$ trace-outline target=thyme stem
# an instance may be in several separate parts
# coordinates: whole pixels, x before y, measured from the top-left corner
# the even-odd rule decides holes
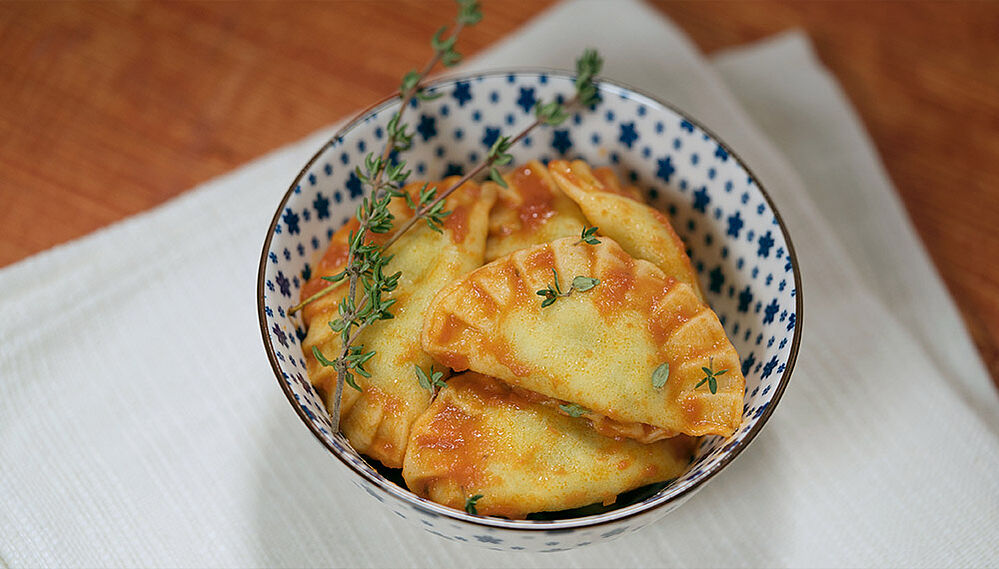
[[[494,143],[486,158],[440,195],[436,195],[436,188],[421,190],[418,205],[401,188],[409,172],[404,170],[405,162],[394,163],[391,159],[392,152],[407,150],[412,143],[412,134],[405,133],[407,126],[400,122],[406,108],[416,98],[427,100],[436,97],[423,92],[422,82],[436,64],[453,65],[461,58],[453,49],[457,36],[466,23],[473,24],[481,18],[476,0],[458,0],[462,10],[449,38],[442,40],[443,28],[435,36],[433,42],[435,53],[421,71],[410,71],[403,80],[400,90],[401,105],[388,124],[389,135],[381,157],[376,159],[371,152],[366,160],[367,174],[362,173],[358,166],[358,176],[371,187],[371,194],[358,208],[358,229],[350,234],[347,261],[344,270],[335,277],[336,281],[289,310],[289,315],[347,282],[347,296],[339,302],[340,317],[329,322],[330,327],[340,334],[342,343],[339,355],[332,361],[315,354],[323,365],[335,367],[337,378],[331,415],[334,426],[338,429],[344,382],[359,390],[352,373],[371,377],[362,365],[376,353],[363,351],[363,346],[354,345],[363,331],[376,321],[393,317],[388,310],[395,299],[382,300],[381,293],[390,293],[397,285],[399,273],[387,277],[381,272],[392,256],[384,254],[388,248],[421,219],[425,219],[432,230],[440,231],[441,219],[450,212],[442,212],[442,202],[463,184],[488,168],[492,179],[502,186],[507,187],[495,166],[508,164],[513,158],[507,151],[541,124],[557,125],[567,118],[566,108],[580,102],[587,107],[600,99],[592,80],[602,63],[595,51],[587,50],[577,62],[576,93],[567,103],[536,104],[534,121],[513,138],[501,136]],[[366,243],[368,232],[385,233],[392,229],[392,214],[388,209],[391,199],[405,196],[414,213],[381,245]],[[578,290],[587,290],[600,281],[586,277],[576,277],[570,292],[581,278]],[[363,276],[365,293],[358,302],[358,282]],[[388,171],[388,182],[381,181]]]
[[[444,200],[465,183],[490,167],[500,157],[490,154],[470,171],[464,175],[456,182],[432,201],[417,210],[385,243],[382,247],[386,250],[411,228],[429,211],[436,205]],[[526,137],[536,128],[544,123],[543,119],[538,118],[509,141],[509,147],[514,146]],[[575,96],[566,103],[566,107],[572,106],[579,99]]]
[[[360,305],[341,315],[340,319],[348,327],[355,327],[348,340],[344,342],[339,355],[335,361],[337,376],[331,419],[335,428],[339,427],[341,400],[346,377],[349,372],[349,365],[346,359],[350,353],[350,349],[359,336],[373,321],[354,322],[367,305],[369,297],[366,296]],[[396,124],[400,124],[406,109],[422,88],[422,83],[426,77],[442,58],[446,52],[440,49],[435,49],[434,54],[419,72],[415,81],[400,94],[401,105],[394,117]],[[382,154],[382,158],[371,182],[374,192],[378,191],[384,173],[389,164],[390,157],[397,144],[401,130],[391,128]],[[349,281],[348,296],[352,299],[356,299],[357,285],[361,272],[355,265],[355,247],[349,247],[346,269]],[[359,220],[358,234],[353,237],[363,244],[367,233],[369,216]],[[459,20],[449,36],[448,41],[455,40],[465,26],[465,21],[459,16]],[[337,287],[339,283],[334,283],[294,308],[297,308],[312,300],[328,293]],[[372,195],[373,200],[379,196]]]
[[[462,185],[488,168],[494,163],[496,157],[490,157],[482,161],[432,201],[421,207],[381,246],[386,250],[400,238],[431,210],[434,206],[443,201]],[[306,305],[322,297],[343,285],[346,281],[341,281],[331,284],[311,296],[289,310],[289,314],[293,314],[300,310]],[[528,135],[532,131],[543,123],[541,119],[537,119],[511,140],[511,145],[515,145]],[[349,254],[348,259],[348,267],[353,260]],[[356,282],[356,277],[350,281]],[[574,98],[569,104],[575,102]]]
[[[417,81],[400,95],[401,105],[394,118],[397,122],[401,122],[406,109],[421,88],[423,81],[440,61],[445,52],[436,49],[434,54],[419,72]],[[398,132],[394,130],[389,133],[381,158],[382,159],[371,183],[371,187],[378,188],[398,138]],[[331,284],[289,309],[288,314],[293,315],[302,309],[306,305],[328,294],[342,285],[344,281]],[[448,39],[456,39],[466,24],[460,20],[453,30]],[[357,273],[351,273],[349,282],[352,294],[356,293]],[[367,218],[359,219],[360,225],[357,232],[367,234]],[[350,247],[345,267],[351,267],[354,260],[354,249]],[[343,389],[338,380],[338,392]]]

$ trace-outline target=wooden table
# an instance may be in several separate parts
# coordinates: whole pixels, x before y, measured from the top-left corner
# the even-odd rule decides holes
[[[404,71],[425,61],[430,35],[453,16],[452,2],[368,2],[190,3],[0,2],[0,250],[0,267],[154,206],[191,187],[354,112],[394,90]],[[995,380],[999,381],[999,40],[999,3],[916,3],[678,2],[656,4],[708,52],[754,40],[797,25],[808,31],[822,60],[834,72],[865,122],[931,256],[944,277]],[[472,54],[505,36],[549,3],[495,0],[484,4],[486,22],[462,37],[461,50]],[[39,225],[34,218],[43,212],[52,221]]]

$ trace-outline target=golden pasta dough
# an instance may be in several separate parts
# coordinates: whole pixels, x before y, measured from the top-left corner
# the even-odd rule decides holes
[[[467,182],[446,200],[441,234],[420,222],[391,246],[386,274],[402,271],[389,320],[375,321],[355,342],[376,353],[365,365],[372,377],[354,375],[362,391],[344,387],[339,427],[355,450],[391,468],[400,468],[407,487],[415,493],[459,510],[475,495],[477,513],[519,519],[531,513],[560,511],[600,503],[611,505],[620,493],[680,476],[688,466],[700,435],[732,435],[741,423],[745,383],[738,356],[714,312],[706,304],[682,242],[663,214],[645,204],[637,187],[623,183],[609,167],[591,168],[583,161],[529,162],[504,174],[505,184]],[[343,286],[305,305],[301,315],[308,331],[302,344],[311,381],[331,410],[337,374],[312,355],[315,346],[331,361],[341,353],[340,335],[331,329],[347,287]],[[347,265],[350,233],[359,227],[355,218],[333,235],[330,245],[301,294],[302,301],[329,286],[321,277],[337,274]],[[432,366],[450,380],[436,393],[419,384],[414,367],[430,375]],[[414,214],[404,198],[390,204],[397,228]],[[597,226],[596,245],[580,239],[584,228]],[[384,244],[389,234],[369,234],[369,242]],[[403,190],[416,197],[422,184],[410,184]],[[458,180],[454,176],[439,183],[439,192]]]
[[[622,194],[619,185],[609,188],[600,180],[610,180],[605,174],[598,178],[585,162],[578,160],[571,162],[559,160],[549,163],[549,171],[563,192],[577,204],[591,225],[599,227],[599,235],[605,235],[615,240],[633,257],[649,261],[661,269],[668,275],[690,286],[700,300],[704,297],[684,245],[673,229],[667,218],[662,212]]]
[[[461,510],[470,496],[481,495],[475,506],[479,514],[520,519],[533,512],[555,511],[598,503],[611,504],[621,492],[679,476],[689,463],[696,439],[682,436],[650,444],[601,436],[592,430],[584,420],[563,414],[553,405],[484,375],[468,372],[453,377],[413,427],[403,468],[403,477],[411,491],[439,503]]]
[[[470,370],[493,376],[515,386],[582,407],[598,427],[612,428],[618,436],[634,436],[645,441],[676,435],[731,435],[740,424],[745,383],[739,368],[739,358],[713,311],[699,300],[689,285],[667,276],[652,263],[635,259],[606,236],[598,246],[581,243],[574,237],[513,252],[469,273],[441,290],[432,302],[425,317],[422,339],[424,349],[439,362],[457,371]],[[570,291],[574,277],[598,278],[600,283],[585,291],[574,290],[545,307],[536,292],[551,286],[558,277],[561,291]],[[661,387],[654,386],[653,373],[665,364],[670,369]],[[715,371],[728,370],[714,379],[715,389],[702,381],[705,368]]]
[[[488,213],[495,198],[494,189],[468,182],[444,201],[451,213],[444,220],[442,233],[434,232],[422,222],[402,236],[387,252],[394,255],[387,267],[386,274],[402,271],[398,287],[390,296],[396,301],[392,308],[394,318],[375,322],[360,334],[357,342],[377,354],[365,364],[372,377],[356,377],[361,393],[346,385],[342,394],[340,428],[355,449],[393,468],[401,467],[411,425],[430,403],[429,392],[419,386],[414,374],[414,365],[428,371],[434,361],[421,349],[420,336],[424,312],[436,292],[451,281],[482,264],[485,247]],[[341,349],[340,335],[331,330],[328,322],[337,318],[337,304],[346,293],[344,287],[306,306],[302,316],[309,329],[302,345],[311,381],[331,410],[336,380],[335,369],[320,364],[313,355],[312,348],[317,346],[328,359],[334,359]],[[321,277],[338,273],[346,264],[348,234],[358,226],[355,219],[335,235],[315,274],[303,289],[302,298],[306,298],[328,285]],[[397,226],[413,215],[403,199],[395,199],[392,206]],[[450,178],[440,183],[441,192],[458,178]],[[383,242],[389,234],[374,234],[372,240]],[[412,184],[405,189],[411,193],[418,191],[420,185]]]
[[[506,254],[525,247],[548,242],[558,238],[579,235],[587,223],[578,206],[561,191],[552,179],[546,167],[538,161],[530,161],[526,165],[517,167],[502,177],[509,187],[505,188],[491,182],[486,183],[496,186],[497,200],[490,215],[488,236],[485,258],[487,262]]]

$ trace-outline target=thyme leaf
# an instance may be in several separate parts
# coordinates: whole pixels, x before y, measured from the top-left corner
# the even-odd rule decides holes
[[[652,378],[652,384],[654,388],[661,389],[667,382],[669,375],[669,363],[662,363],[653,371]]]
[[[555,126],[559,125],[568,118],[568,114],[562,104],[555,100],[547,103],[543,103],[539,101],[535,104],[534,111],[535,115],[539,121],[546,125]]]
[[[603,61],[596,50],[592,49],[587,49],[577,61],[576,65],[577,75],[575,81],[577,92],[576,96],[580,105],[584,107],[591,107],[600,102],[600,95],[593,81],[594,77],[602,70]]]
[[[435,393],[439,389],[447,388],[447,384],[443,380],[443,372],[434,370],[433,366],[431,366],[429,375],[419,366],[414,365],[415,372],[417,376],[418,382],[421,387]]]
[[[558,408],[570,416],[575,418],[583,415],[589,413],[589,410],[577,404],[571,403],[565,404],[560,404]]]
[[[495,167],[489,169],[489,179],[493,181],[502,187],[502,188],[507,189],[508,185],[499,172]]]
[[[476,505],[479,500],[484,497],[482,494],[474,494],[476,495],[469,496],[466,500],[465,506],[464,508],[467,513],[474,515],[478,514],[477,510]]]
[[[463,25],[470,26],[478,23],[482,18],[481,10],[477,0],[458,0],[459,8],[459,13],[457,19],[458,23]]]
[[[572,288],[581,292],[584,292],[591,289],[600,283],[600,280],[595,278],[582,276],[576,276],[572,282]]]

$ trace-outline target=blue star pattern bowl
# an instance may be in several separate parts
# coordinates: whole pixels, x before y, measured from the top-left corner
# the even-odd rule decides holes
[[[684,114],[648,96],[610,82],[600,82],[601,104],[572,116],[562,126],[537,129],[512,150],[517,164],[531,159],[580,158],[595,166],[610,165],[624,178],[645,191],[649,203],[667,213],[686,244],[709,301],[741,357],[746,383],[743,425],[732,437],[704,437],[688,470],[677,479],[620,501],[617,508],[600,514],[550,520],[513,520],[469,515],[420,498],[384,477],[363,459],[336,433],[320,400],[308,381],[301,343],[306,333],[298,319],[287,314],[335,231],[352,216],[362,195],[362,185],[354,171],[369,151],[380,152],[385,142],[386,125],[399,103],[397,96],[375,106],[335,135],[309,161],[280,202],[267,233],[258,274],[258,313],[265,348],[282,390],[308,429],[350,471],[355,485],[398,515],[441,537],[502,550],[559,551],[605,540],[638,530],[677,508],[748,446],[773,411],[788,382],[800,342],[802,303],[798,270],[791,241],[768,195],[731,149]],[[413,179],[437,179],[466,171],[483,158],[498,135],[513,135],[532,122],[534,102],[573,95],[572,75],[555,72],[539,71],[477,75],[436,81],[427,90],[444,96],[415,104],[405,114],[415,133],[413,148],[403,156],[413,170]]]

